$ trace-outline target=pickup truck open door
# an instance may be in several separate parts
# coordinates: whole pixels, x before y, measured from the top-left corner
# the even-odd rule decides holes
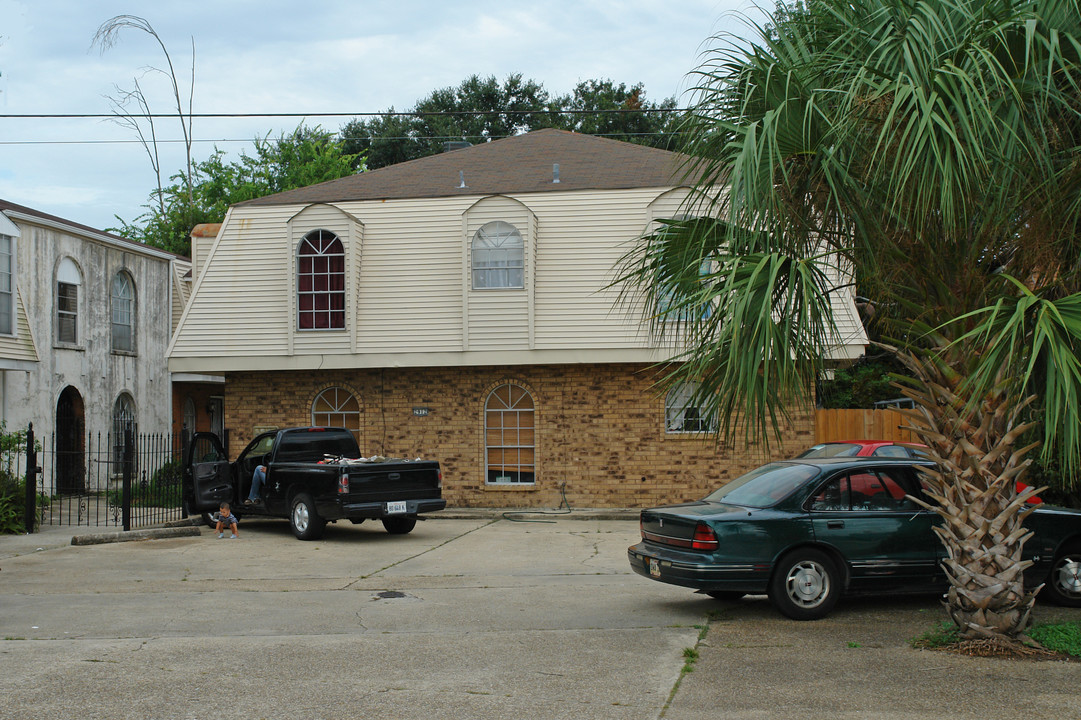
[[[191,514],[216,512],[222,502],[233,502],[234,488],[233,465],[229,462],[218,435],[211,433],[196,433],[189,444],[184,462],[185,494],[188,504],[188,509]]]

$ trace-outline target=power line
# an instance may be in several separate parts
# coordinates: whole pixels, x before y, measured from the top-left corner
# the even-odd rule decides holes
[[[401,117],[468,116],[501,115],[541,115],[545,114],[566,115],[592,115],[646,113],[677,113],[688,112],[692,108],[623,108],[584,110],[542,108],[538,109],[514,110],[501,109],[494,110],[414,111],[392,112],[354,112],[338,113],[334,112],[242,113],[166,113],[132,114],[131,118],[166,119],[178,117],[207,119],[248,118],[293,118],[316,117],[376,117],[380,118]],[[0,119],[112,119],[126,116],[114,113],[95,114],[85,113],[58,114],[0,114]]]
[[[0,140],[0,146],[65,145],[120,145],[129,144],[142,145],[144,141],[137,139],[117,139],[115,140]],[[343,137],[338,140],[395,141],[444,141],[461,140],[462,136],[400,136],[376,135],[378,136]],[[594,137],[634,137],[677,135],[683,134],[677,131],[653,131],[649,132],[632,132],[588,133]],[[192,144],[224,143],[252,143],[265,140],[263,138],[228,138],[202,139],[192,138]],[[172,144],[183,144],[188,141],[177,139],[156,139],[156,145]],[[485,140],[497,140],[508,136],[489,136]],[[269,138],[268,142],[275,142],[277,138]]]

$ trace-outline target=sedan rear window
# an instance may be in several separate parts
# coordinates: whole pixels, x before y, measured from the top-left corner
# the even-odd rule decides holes
[[[860,450],[860,445],[847,443],[823,443],[811,447],[797,457],[802,458],[820,458],[856,456]]]
[[[706,496],[704,501],[719,502],[746,507],[760,508],[769,507],[784,499],[794,490],[808,482],[819,474],[819,468],[806,464],[771,463],[751,471],[730,482]]]

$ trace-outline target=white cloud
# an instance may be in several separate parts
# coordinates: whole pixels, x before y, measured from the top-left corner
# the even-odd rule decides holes
[[[373,112],[408,108],[437,88],[454,87],[471,74],[504,78],[514,72],[541,83],[552,95],[570,92],[579,81],[605,78],[629,84],[641,82],[652,100],[681,94],[704,41],[717,30],[719,17],[730,8],[749,7],[747,0],[686,0],[664,4],[651,0],[559,0],[526,4],[494,0],[366,2],[335,0],[299,4],[285,0],[191,0],[187,3],[158,3],[141,10],[169,48],[178,77],[187,85],[192,37],[196,46],[195,112]],[[131,11],[130,2],[66,0],[0,0],[0,110],[4,113],[107,113],[115,85],[127,89],[138,75],[155,112],[171,112],[175,106],[166,78],[145,74],[146,66],[165,67],[165,57],[151,37],[134,30],[123,31],[116,45],[103,53],[90,49],[91,37],[105,19]],[[6,171],[0,183],[0,197],[96,227],[115,225],[114,214],[129,220],[140,214],[155,181],[149,162],[131,132],[105,120],[0,119],[0,146]],[[208,157],[214,144],[233,152],[250,147],[251,138],[293,130],[302,119],[257,117],[232,119],[195,119],[196,159]],[[175,172],[184,164],[181,145],[162,144],[165,175]],[[159,137],[173,141],[181,136],[176,119],[158,120]],[[336,131],[349,117],[307,118],[308,123]],[[81,140],[77,145],[39,144]]]

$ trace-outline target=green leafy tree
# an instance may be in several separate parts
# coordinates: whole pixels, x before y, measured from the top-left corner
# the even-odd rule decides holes
[[[666,148],[671,142],[672,113],[663,111],[676,107],[672,97],[657,105],[644,101],[645,91],[641,84],[629,87],[606,80],[581,82],[572,94],[553,99],[540,83],[512,74],[501,83],[494,77],[471,76],[458,86],[438,89],[401,114],[395,115],[393,108],[387,113],[367,120],[353,119],[341,128],[345,151],[365,156],[369,170],[442,152],[447,141],[464,141],[476,144],[533,130],[552,127],[608,136],[642,144]]]
[[[830,267],[860,282],[859,294],[870,299],[888,351],[905,364],[904,393],[916,402],[908,421],[931,451],[937,466],[925,479],[947,553],[947,611],[965,637],[1015,638],[1028,628],[1035,594],[1023,584],[1026,500],[1035,490],[1015,490],[1037,447],[1073,481],[1081,464],[1081,298],[1079,291],[1081,191],[1079,88],[1081,84],[1081,11],[1077,0],[811,0],[802,7],[782,5],[770,24],[750,27],[756,40],[728,42],[722,38],[698,72],[697,100],[683,128],[697,179],[699,219],[666,223],[627,257],[625,280],[638,289],[654,331],[677,330],[686,343],[670,378],[701,381],[700,404],[716,409],[726,438],[744,426],[750,438],[778,437],[787,408],[810,405],[807,390],[824,367],[834,336],[829,300],[841,290]]]
[[[558,119],[557,127],[577,132],[667,149],[675,149],[675,127],[680,117],[672,111],[676,108],[675,97],[670,97],[656,104],[645,100],[645,90],[641,82],[628,88],[623,82],[617,85],[609,79],[580,81],[571,95],[557,98],[553,104],[554,114]]]
[[[171,176],[172,184],[153,193],[146,212],[130,224],[118,218],[122,224],[114,231],[121,235],[186,256],[190,251],[190,232],[196,224],[222,222],[229,206],[235,203],[343,177],[354,173],[354,166],[364,167],[359,157],[343,152],[343,144],[333,133],[317,127],[300,126],[290,134],[283,133],[274,141],[266,137],[254,141],[254,155],[242,152],[238,161],[226,162],[224,151],[216,149],[210,157],[193,165],[192,184],[188,186],[186,172]]]

